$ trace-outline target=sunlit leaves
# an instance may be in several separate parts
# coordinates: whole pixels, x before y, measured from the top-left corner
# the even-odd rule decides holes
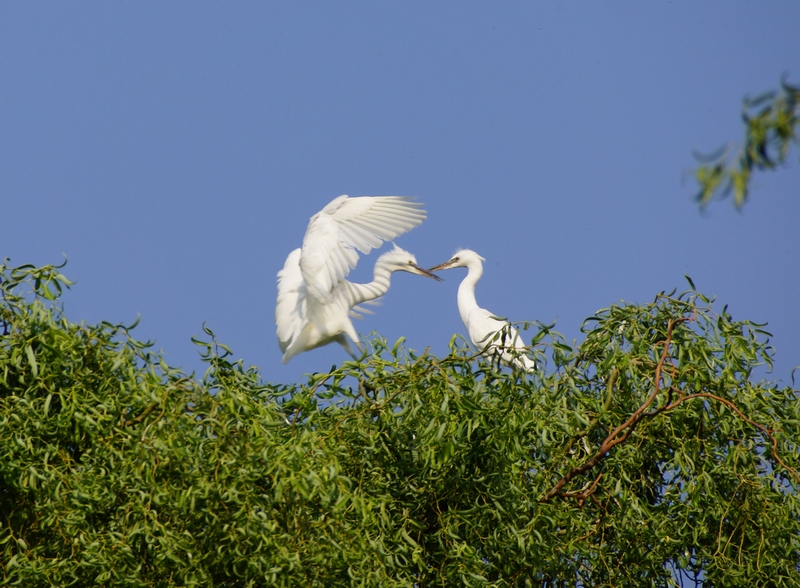
[[[548,325],[533,325],[526,333],[540,369],[531,375],[496,366],[489,358],[476,357],[459,337],[453,339],[450,355],[439,358],[373,337],[362,361],[348,361],[291,386],[266,383],[257,369],[245,365],[208,329],[196,343],[208,368],[200,379],[177,371],[119,324],[76,325],[66,320],[42,289],[58,294],[57,268],[2,268],[2,331],[0,346],[0,568],[7,584],[150,586],[191,585],[247,586],[416,585],[525,586],[673,585],[681,575],[698,574],[712,585],[797,585],[800,555],[798,491],[800,412],[797,391],[759,380],[773,353],[761,325],[737,320],[695,291],[663,293],[648,305],[619,304],[599,311],[585,323],[585,340],[571,347]],[[616,430],[624,440],[601,452]]]
[[[716,197],[722,197],[732,194],[735,206],[740,209],[748,198],[751,174],[755,170],[772,169],[786,162],[792,143],[798,143],[798,127],[800,123],[800,88],[792,86],[783,81],[780,92],[768,92],[754,99],[745,99],[742,116],[746,128],[744,144],[737,153],[725,148],[707,157],[696,156],[703,164],[695,170],[695,178],[699,186],[696,199],[703,207]]]

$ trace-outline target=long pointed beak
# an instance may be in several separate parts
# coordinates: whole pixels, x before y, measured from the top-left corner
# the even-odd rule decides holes
[[[443,279],[436,275],[435,275],[428,270],[426,270],[412,263],[411,266],[415,271],[415,273],[434,279],[438,281],[443,281]]]
[[[428,269],[427,271],[432,272],[450,268],[453,262],[453,260],[448,260],[448,261]]]

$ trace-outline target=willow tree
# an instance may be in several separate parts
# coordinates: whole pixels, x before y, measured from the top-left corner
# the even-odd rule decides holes
[[[456,338],[447,357],[419,354],[373,337],[367,356],[292,386],[267,383],[255,368],[245,366],[211,334],[197,344],[209,368],[201,378],[172,369],[125,325],[71,323],[57,300],[67,281],[58,267],[3,267],[0,332],[0,567],[4,584],[26,586],[341,586],[612,586],[629,585],[798,586],[800,575],[798,443],[800,436],[798,391],[759,379],[772,360],[767,334],[750,321],[737,320],[691,287],[684,293],[661,293],[648,305],[613,305],[585,321],[585,339],[573,348],[544,324],[526,331],[540,370],[529,376],[474,355]]]

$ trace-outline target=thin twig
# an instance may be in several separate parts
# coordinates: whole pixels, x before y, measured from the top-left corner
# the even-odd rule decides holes
[[[153,402],[144,409],[144,411],[137,416],[131,419],[126,420],[122,424],[122,428],[134,425],[140,423],[158,406],[158,402]]]
[[[358,388],[359,392],[365,401],[373,410],[376,406],[376,401],[369,398],[366,392],[367,385],[361,380],[359,380]],[[370,391],[373,391],[375,389],[370,386]]]
[[[602,471],[590,485],[584,486],[583,490],[579,492],[564,492],[559,495],[565,497],[578,498],[578,506],[582,506],[585,502],[594,492],[603,474]]]
[[[144,409],[144,411],[137,416],[131,419],[125,420],[121,423],[121,428],[131,426],[140,423],[158,406],[159,402],[153,402]],[[167,386],[167,394],[170,388],[180,388],[180,384],[190,381],[190,378],[186,377],[175,381]]]

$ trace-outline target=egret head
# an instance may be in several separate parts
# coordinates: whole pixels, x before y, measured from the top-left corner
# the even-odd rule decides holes
[[[482,267],[482,263],[485,259],[472,250],[467,249],[463,249],[456,252],[454,256],[450,260],[429,269],[430,272],[459,267],[469,267],[473,266]]]
[[[443,281],[441,278],[422,268],[418,265],[415,256],[409,252],[404,250],[395,244],[393,249],[381,255],[378,261],[391,271],[404,271],[432,278],[438,281]]]

